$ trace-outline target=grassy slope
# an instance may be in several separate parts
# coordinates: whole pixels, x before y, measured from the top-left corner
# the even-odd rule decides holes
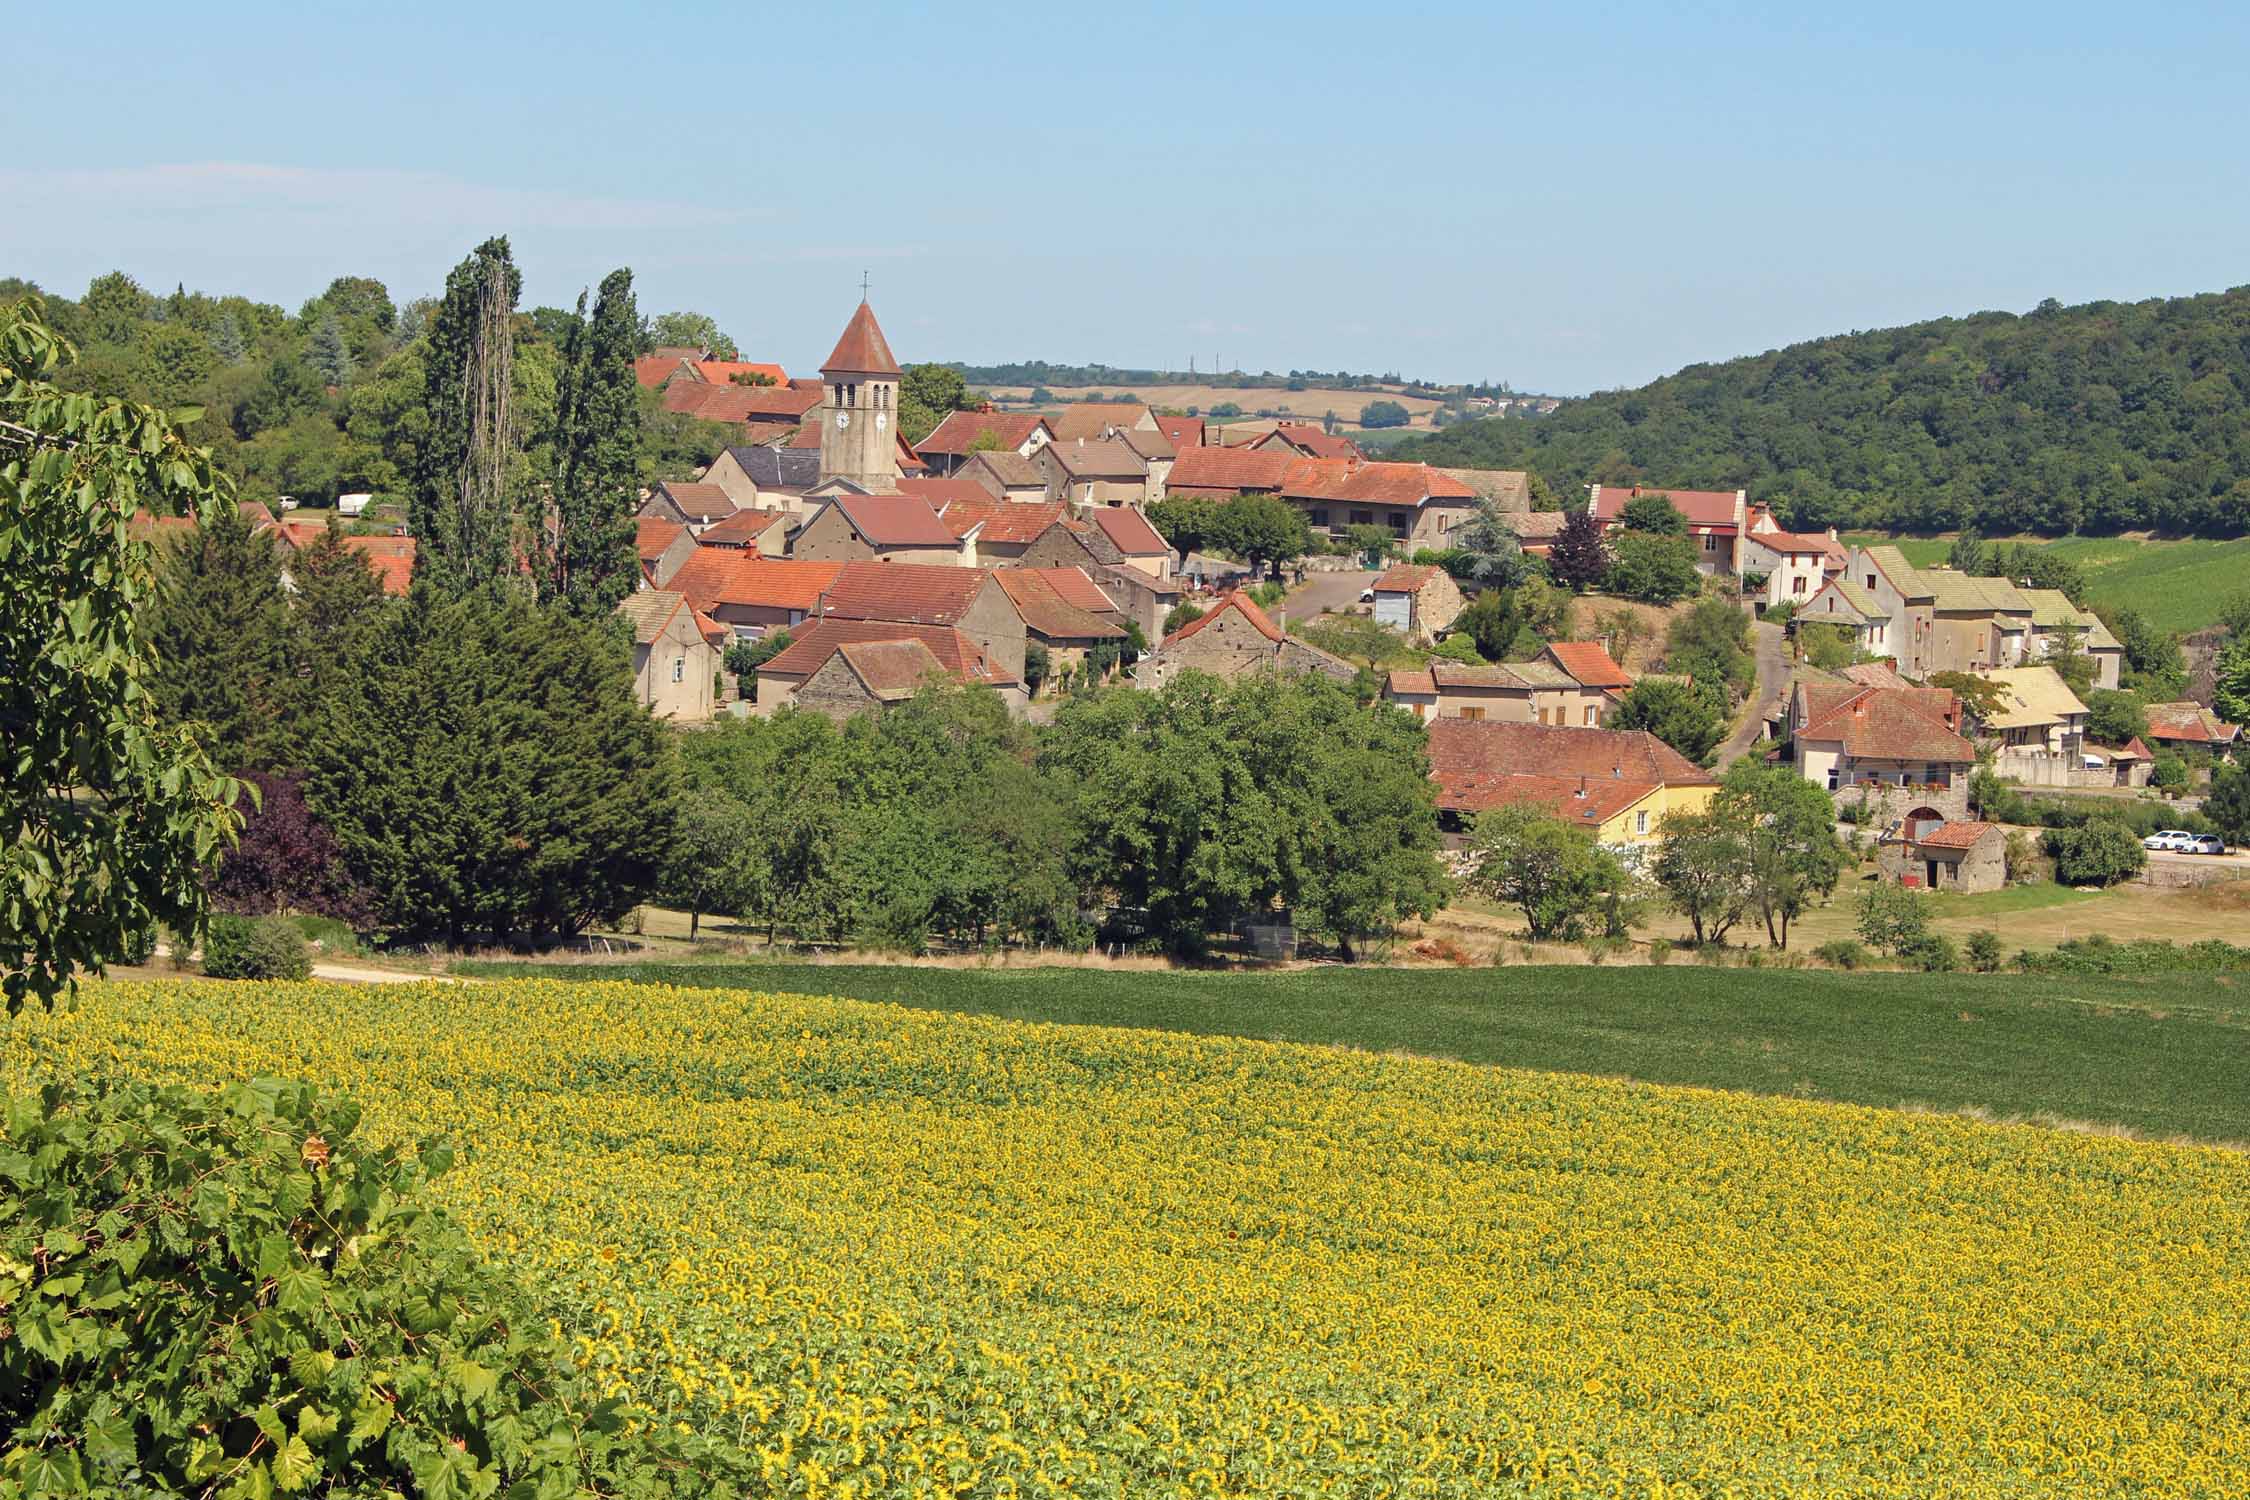
[[[2006,1116],[2043,1114],[2205,1139],[2250,1140],[2250,1003],[2224,978],[2180,983],[1736,970],[1682,966],[1630,968],[1533,967],[1452,971],[1336,969],[1254,974],[750,964],[519,966],[463,965],[465,973],[535,972],[544,975],[829,994],[952,1012],[1357,1046],[1548,1070],[1578,1072],[1887,1106],[1978,1107]]]
[[[2250,588],[2250,540],[2136,540],[2124,538],[2069,538],[2047,544],[2086,571],[2090,605],[2129,604],[2160,628],[2187,633],[2216,623],[2219,608],[2231,594]],[[1900,547],[1910,563],[1921,566],[1943,563],[1951,544],[1946,538],[1891,537],[1870,533],[1854,533],[1847,540],[1864,543],[1889,542]]]

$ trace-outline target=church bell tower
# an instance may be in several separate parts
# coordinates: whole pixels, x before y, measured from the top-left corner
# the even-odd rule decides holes
[[[897,473],[897,401],[901,371],[867,301],[862,300],[821,371],[826,391],[822,416],[820,480],[841,478],[872,492],[895,493]]]

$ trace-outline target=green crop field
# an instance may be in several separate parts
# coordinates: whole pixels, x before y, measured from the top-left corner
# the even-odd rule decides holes
[[[1679,962],[1665,967],[1521,967],[1456,970],[1319,969],[1265,974],[1048,969],[958,970],[922,966],[707,964],[463,965],[461,972],[655,982],[819,994],[1010,1018],[1294,1041],[1876,1105],[1985,1110],[2001,1116],[2051,1116],[2205,1139],[2250,1141],[2250,998],[2224,976],[2174,982],[1708,968]]]
[[[2080,566],[2088,577],[2090,606],[2131,605],[2160,628],[2188,634],[2214,624],[2227,597],[2250,588],[2250,540],[2147,540],[2077,537],[2042,543]],[[1914,566],[1942,564],[1952,543],[1947,538],[1891,537],[1876,533],[1851,533],[1843,539],[1854,544],[1896,544]]]

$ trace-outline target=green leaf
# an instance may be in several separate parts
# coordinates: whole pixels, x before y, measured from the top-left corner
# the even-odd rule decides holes
[[[308,1485],[319,1475],[321,1466],[302,1437],[291,1436],[272,1457],[270,1464],[275,1485],[283,1492],[292,1492]]]
[[[353,1412],[347,1438],[353,1448],[381,1437],[392,1421],[393,1409],[389,1402],[373,1392],[368,1392]]]

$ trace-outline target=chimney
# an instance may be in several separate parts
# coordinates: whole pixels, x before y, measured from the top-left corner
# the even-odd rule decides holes
[[[1575,795],[1579,799],[1583,800],[1587,795],[1587,777],[1582,773],[1580,779],[1579,785]]]

